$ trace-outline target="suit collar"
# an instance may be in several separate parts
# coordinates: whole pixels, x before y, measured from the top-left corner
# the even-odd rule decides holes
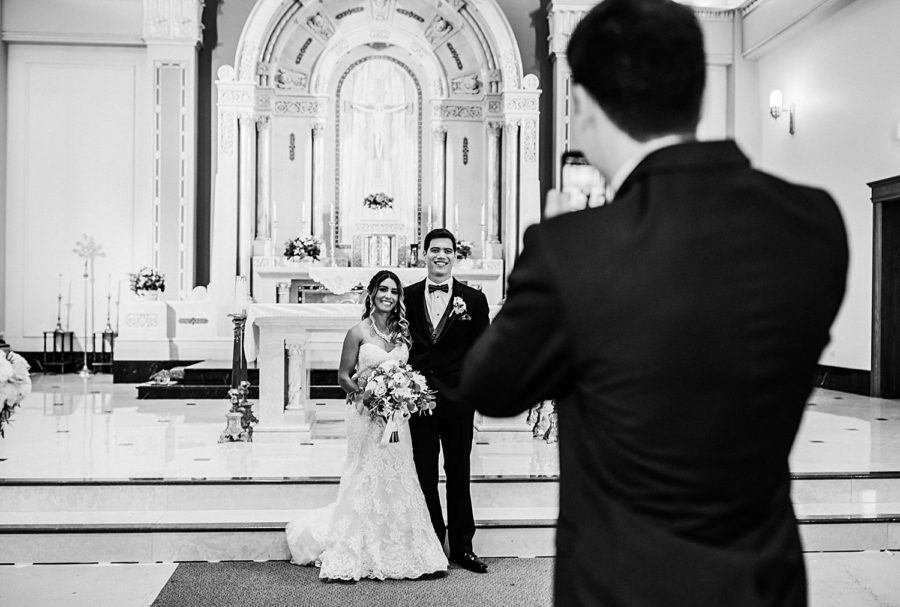
[[[737,168],[750,166],[749,160],[732,140],[702,142],[694,141],[667,146],[649,153],[625,179],[615,196],[623,194],[634,184],[650,173],[674,171],[708,170],[712,168]]]

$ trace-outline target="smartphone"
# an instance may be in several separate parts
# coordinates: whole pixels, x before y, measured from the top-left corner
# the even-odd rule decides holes
[[[582,153],[578,151],[571,150],[563,153],[561,158],[560,191],[568,194],[571,207],[570,210],[580,210],[585,208],[599,206],[605,203],[605,183],[601,174],[594,166],[590,164]]]

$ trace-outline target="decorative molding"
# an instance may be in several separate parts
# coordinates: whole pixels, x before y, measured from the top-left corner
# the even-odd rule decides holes
[[[434,106],[433,119],[440,119],[480,120],[483,116],[483,111],[481,105],[467,105],[442,104]]]
[[[490,136],[499,136],[502,130],[504,123],[501,121],[487,121],[486,124],[486,130]]]
[[[468,166],[469,156],[469,141],[468,137],[463,137],[462,146],[462,161],[464,166]]]
[[[159,314],[151,313],[127,313],[125,317],[125,326],[129,328],[137,328],[141,329],[146,328],[154,328],[160,325],[159,319]]]
[[[259,49],[255,45],[248,41],[244,45],[241,52],[240,57],[239,67],[237,71],[239,80],[247,82],[253,81],[256,68],[256,59],[259,53]]]
[[[278,68],[275,75],[274,80],[276,88],[284,90],[287,89],[297,89],[306,90],[308,86],[308,74],[301,71],[284,68]]]
[[[501,59],[502,65],[501,69],[503,74],[503,79],[507,89],[516,89],[520,86],[518,74],[518,65],[516,59],[511,50],[505,50]]]
[[[424,24],[425,19],[416,13],[410,10],[402,8],[397,8],[396,11],[399,14]]]
[[[385,41],[391,39],[391,34],[390,30],[384,29],[373,29],[370,35],[372,39],[376,40]]]
[[[298,100],[276,99],[274,106],[275,114],[288,115],[311,116],[317,116],[325,112],[325,107],[323,103],[317,100]]]
[[[451,80],[451,89],[452,93],[460,95],[467,95],[476,96],[482,94],[482,85],[477,75],[473,73]]]
[[[203,8],[205,4],[204,0],[168,0],[163,2],[150,0],[143,0],[143,38],[148,43],[154,42],[199,44],[202,40],[202,34],[203,28],[201,18]]]
[[[503,110],[503,106],[502,101],[498,100],[490,100],[487,104],[487,114],[501,114]]]
[[[236,118],[235,112],[231,111],[220,112],[219,121],[220,128],[219,133],[219,150],[224,155],[231,155],[234,153],[235,131],[234,127]]]
[[[548,38],[550,47],[551,55],[564,55],[566,54],[570,36],[577,25],[587,12],[587,9],[560,8],[553,7],[548,16],[550,34]]]
[[[366,10],[361,6],[356,6],[358,7],[353,7],[345,10],[335,15],[335,19],[339,21],[347,17],[357,13],[363,12]]]
[[[508,112],[538,112],[538,98],[535,96],[508,96],[505,101],[505,110]]]
[[[203,325],[209,323],[209,318],[203,317],[181,317],[183,318],[178,318],[177,322],[178,324],[193,325]]]
[[[763,4],[767,0],[751,0],[742,6],[738,8],[743,18],[749,14]]]
[[[458,70],[462,71],[464,68],[463,64],[459,56],[459,54],[455,47],[448,41],[447,46],[448,50],[456,65]]]
[[[301,63],[304,56],[306,52],[312,43],[314,39],[310,37],[304,42],[295,58],[294,63],[298,65]]]
[[[735,11],[733,10],[720,10],[694,7],[693,11],[699,20],[708,21],[717,21],[732,22],[734,17]]]
[[[465,8],[466,4],[466,0],[446,0],[453,9],[458,12]]]
[[[252,105],[254,101],[253,93],[251,89],[244,85],[234,86],[220,86],[218,94],[218,103],[232,105]]]
[[[305,23],[309,30],[324,40],[327,41],[335,34],[335,27],[322,12],[317,12],[306,20]]]
[[[27,32],[4,30],[0,35],[0,41],[8,43],[74,45],[95,46],[127,46],[144,47],[147,43],[142,37],[110,34],[86,33],[47,32]]]
[[[259,109],[269,109],[271,106],[271,94],[267,91],[257,91],[256,106]]]
[[[530,118],[524,120],[523,129],[522,141],[524,153],[524,160],[527,162],[536,162],[537,158],[537,120]]]
[[[438,45],[444,40],[448,38],[455,30],[454,26],[440,14],[434,16],[431,22],[426,29],[424,33],[425,38],[434,46]]]
[[[289,161],[295,161],[296,143],[296,136],[292,131],[289,135],[289,141],[288,145],[289,155]]]

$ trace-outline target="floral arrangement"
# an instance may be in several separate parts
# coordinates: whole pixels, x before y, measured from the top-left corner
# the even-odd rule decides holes
[[[149,267],[143,267],[136,273],[130,273],[130,289],[136,294],[142,291],[165,291],[165,276],[156,270]]]
[[[322,241],[314,236],[298,236],[286,242],[284,253],[284,257],[292,261],[299,261],[308,258],[318,261],[322,248]]]
[[[378,210],[388,208],[392,208],[394,199],[383,192],[380,192],[372,194],[365,197],[363,205],[371,209]]]
[[[396,443],[399,439],[398,432],[399,426],[415,413],[431,413],[435,406],[434,391],[428,388],[425,378],[407,364],[392,359],[388,359],[375,368],[367,377],[359,379],[362,392],[362,402],[373,420],[385,422],[385,430],[380,444]]]
[[[0,437],[5,437],[4,426],[9,424],[14,410],[31,391],[31,382],[29,372],[29,365],[23,357],[11,351],[5,355],[0,350]]]
[[[536,438],[541,438],[549,444],[558,442],[558,428],[557,407],[556,402],[552,400],[548,400],[540,403],[532,407],[529,411],[526,422],[532,429],[533,436]]]
[[[467,259],[472,253],[473,247],[473,243],[465,240],[459,240],[456,244],[456,253],[457,259]]]

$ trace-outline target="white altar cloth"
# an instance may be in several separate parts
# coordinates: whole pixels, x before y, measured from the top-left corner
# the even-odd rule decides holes
[[[366,287],[373,276],[378,272],[385,269],[394,272],[405,286],[409,285],[424,279],[427,271],[423,268],[390,268],[368,267],[355,267],[343,268],[311,265],[308,269],[309,277],[324,286],[334,294],[343,294],[349,292],[358,285]]]

